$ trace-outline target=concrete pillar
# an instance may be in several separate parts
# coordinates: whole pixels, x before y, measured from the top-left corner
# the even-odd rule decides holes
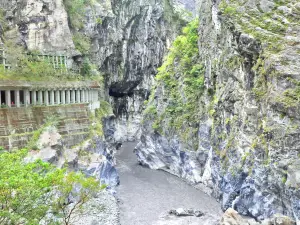
[[[38,93],[38,104],[41,105],[43,104],[43,91],[39,90]]]
[[[56,90],[56,104],[60,104],[61,103],[60,92],[59,90]]]
[[[92,90],[91,93],[91,101],[94,102],[94,90]]]
[[[89,97],[88,98],[90,103],[94,101],[93,100],[92,96],[93,90],[89,90]]]
[[[61,93],[61,103],[63,104],[67,103],[66,102],[65,90],[62,90]]]
[[[71,90],[71,103],[75,103],[75,90]]]
[[[86,102],[89,102],[89,91],[87,90],[85,90]]]
[[[44,103],[47,107],[49,104],[49,94],[47,89],[45,92],[44,90]]]
[[[54,91],[55,90],[51,90],[50,93],[50,105],[54,105],[55,104]]]
[[[14,92],[15,98],[15,103],[16,107],[20,107],[21,106],[20,103],[20,91],[19,90],[15,90]]]
[[[28,105],[30,105],[30,94],[29,90],[24,90],[24,104],[26,108]]]
[[[84,102],[82,103],[86,102],[85,97],[85,90],[81,90],[81,102]]]
[[[79,103],[80,103],[80,90],[76,90],[76,102]]]
[[[32,92],[32,104],[35,105],[36,105],[36,92],[34,89]]]
[[[94,90],[94,100],[96,101],[100,100],[99,99],[98,91],[96,90]]]
[[[85,102],[89,102],[89,96],[88,98],[89,94],[89,91],[87,90],[85,90]]]
[[[5,93],[5,104],[9,107],[11,107],[11,95],[10,90],[6,90]]]
[[[71,99],[70,90],[66,90],[66,104],[70,104],[71,103]]]

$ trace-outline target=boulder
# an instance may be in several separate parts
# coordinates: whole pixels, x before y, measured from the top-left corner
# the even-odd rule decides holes
[[[296,225],[296,222],[292,219],[286,216],[285,216],[278,214],[273,215],[273,217],[269,219],[267,219],[261,222],[258,222],[251,218],[242,217],[238,212],[231,208],[227,209],[225,213],[224,213],[220,222],[220,225]]]
[[[223,215],[223,216],[220,222],[220,225],[250,225],[247,220],[245,220],[242,216],[238,214],[238,212],[231,208],[230,208],[228,209],[227,209]],[[251,224],[255,225],[255,223],[250,224],[253,225]]]
[[[191,216],[200,217],[204,215],[204,213],[199,210],[189,209],[180,208],[176,209],[173,209],[169,211],[169,214],[171,215],[180,216],[178,217],[185,216]]]

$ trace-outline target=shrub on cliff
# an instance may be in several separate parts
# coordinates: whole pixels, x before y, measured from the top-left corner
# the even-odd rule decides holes
[[[84,25],[85,7],[92,4],[92,0],[63,0],[64,5],[69,17],[70,24],[72,28],[77,29],[83,28]]]
[[[196,133],[197,131],[193,126],[197,123],[198,119],[199,110],[197,106],[204,89],[204,66],[200,63],[200,57],[198,49],[198,38],[199,40],[198,29],[199,21],[196,19],[188,24],[183,30],[181,35],[176,38],[171,47],[169,53],[165,59],[163,65],[158,69],[158,73],[156,77],[157,87],[161,87],[164,91],[164,98],[168,100],[163,109],[155,106],[154,96],[157,89],[153,91],[150,97],[148,106],[145,112],[146,118],[151,116],[154,120],[152,128],[159,132],[163,131],[160,127],[164,125],[173,128],[177,130],[181,130],[180,134],[182,138],[186,139],[189,133]],[[153,111],[157,112],[153,115]]]
[[[87,201],[103,188],[94,178],[86,178],[82,173],[68,173],[63,169],[57,169],[49,164],[39,160],[33,163],[25,163],[24,158],[27,153],[26,149],[13,153],[4,152],[0,154],[0,224],[24,224],[37,225],[42,221],[47,224],[70,224],[75,214],[79,212],[84,206]]]

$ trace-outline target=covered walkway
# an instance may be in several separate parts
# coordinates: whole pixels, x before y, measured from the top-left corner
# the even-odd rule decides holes
[[[4,81],[0,81],[0,98],[1,108],[20,107],[36,106],[37,105],[44,106],[63,105],[68,104],[87,103],[91,103],[98,102],[99,98],[98,94],[100,88],[98,84],[91,82],[66,82],[66,84],[62,85],[53,84],[44,82],[36,82]]]

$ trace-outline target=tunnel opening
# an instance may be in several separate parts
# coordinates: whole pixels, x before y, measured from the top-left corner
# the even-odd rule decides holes
[[[140,82],[139,80],[137,81],[131,81],[116,83],[111,84],[109,88],[109,96],[117,98],[130,97],[131,97],[134,95],[134,91],[137,86],[138,86]]]

